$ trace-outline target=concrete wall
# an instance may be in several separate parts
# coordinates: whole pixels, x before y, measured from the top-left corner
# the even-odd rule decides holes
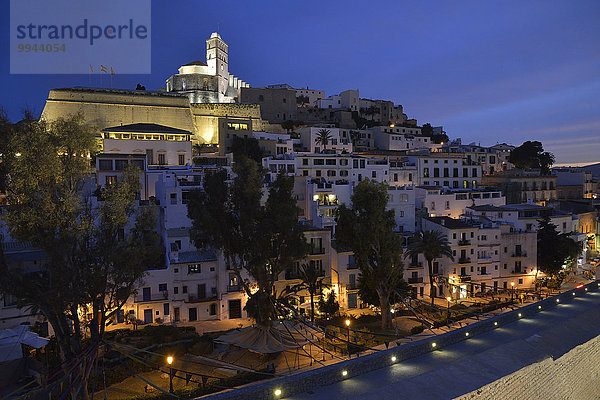
[[[506,376],[479,389],[458,398],[462,400],[485,400],[508,399],[530,400],[545,399],[598,399],[600,391],[600,364],[597,360],[600,356],[600,337],[597,337],[575,348],[556,360],[549,357],[540,362],[527,366],[510,375]]]
[[[600,284],[596,281],[581,288],[569,291],[536,303],[454,330],[444,334],[396,347],[391,343],[389,349],[371,354],[286,377],[279,378],[229,391],[203,397],[204,399],[219,400],[245,400],[250,398],[260,400],[274,400],[280,397],[284,398],[290,396],[356,376],[395,364],[391,360],[392,355],[396,357],[396,363],[428,353],[452,344],[466,340],[465,332],[469,332],[469,338],[507,324],[556,306],[558,299],[560,303],[566,303],[576,296],[572,294],[583,295],[586,289],[590,291],[597,291]],[[574,374],[594,373],[600,370],[596,357],[590,357],[584,352],[574,352],[571,358],[571,366],[560,365],[563,369],[572,368]],[[590,341],[591,345],[598,348],[600,353],[600,343]],[[280,389],[282,393],[279,397],[275,396],[275,389]],[[565,398],[565,396],[546,396],[550,399],[559,398]],[[569,390],[573,384],[567,384],[563,390]],[[583,396],[566,398],[595,398]],[[548,388],[558,386],[545,383]],[[347,375],[343,377],[341,372],[347,370]],[[588,371],[582,371],[578,368],[588,368]],[[531,398],[545,398],[542,396],[536,396]],[[581,386],[590,385],[589,381]],[[595,385],[599,385],[596,377]],[[507,398],[522,398],[517,396]]]

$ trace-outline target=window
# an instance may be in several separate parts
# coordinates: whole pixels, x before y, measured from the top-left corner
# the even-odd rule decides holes
[[[215,303],[211,303],[209,307],[209,314],[212,316],[216,315],[216,305]]]
[[[115,170],[120,171],[125,170],[128,164],[128,161],[126,160],[115,160]]]
[[[201,273],[201,268],[200,264],[192,264],[188,265],[188,274]]]
[[[309,165],[309,160],[307,158],[303,158],[305,159],[302,159],[302,165],[306,166]]]
[[[179,292],[179,287],[173,287],[173,292],[174,294],[178,294]]]
[[[372,178],[376,178],[376,171],[372,171]]]
[[[322,243],[322,238],[311,238],[310,241],[311,254],[323,254],[324,252],[323,246]]]
[[[185,165],[185,154],[179,154],[178,157],[178,164],[181,165]]]
[[[439,177],[439,168],[434,168],[434,177]],[[436,161],[437,163],[437,160]]]
[[[326,164],[327,165],[336,165],[336,159],[327,159],[325,160]]]
[[[99,167],[98,167],[100,171],[111,171],[112,169],[112,160],[99,160]]]
[[[165,283],[161,283],[163,284],[159,284],[158,289],[160,292],[167,291],[167,284]]]
[[[413,177],[412,173],[409,173],[409,179],[408,180],[412,182],[413,178]]]
[[[316,165],[324,165],[324,159],[314,159],[313,164]]]
[[[426,178],[430,177],[429,176],[429,168],[424,168],[423,171],[423,176]]]
[[[188,290],[187,286],[183,286],[182,289],[182,293],[185,293],[183,294],[187,293],[187,288]]]
[[[108,186],[116,183],[117,181],[117,176],[106,176],[105,179],[106,186]]]
[[[177,194],[175,193],[171,193],[170,196],[170,204],[172,205],[176,205],[177,203]]]

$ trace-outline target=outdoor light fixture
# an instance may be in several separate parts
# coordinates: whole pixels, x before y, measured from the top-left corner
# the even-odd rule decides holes
[[[275,396],[280,396],[282,393],[283,392],[279,389],[276,389],[274,392]]]
[[[498,322],[494,322],[494,326],[497,326],[498,324]]]
[[[542,309],[541,304],[540,306],[539,304],[538,309]]]
[[[168,356],[167,358],[167,362],[170,366],[173,362],[173,358],[172,356]]]
[[[436,348],[434,347],[436,347],[436,343],[434,341],[432,344],[432,347]]]
[[[345,376],[343,377],[347,376],[348,372],[347,370],[343,370],[342,372],[342,376]]]
[[[574,292],[571,294],[574,296],[577,294]]]
[[[556,299],[556,302],[559,303],[559,299]]]
[[[396,356],[392,356],[391,359],[392,362],[396,362],[397,359]]]
[[[466,332],[465,335],[467,338],[469,336],[469,332]]]
[[[345,321],[346,326],[349,326],[350,325],[350,321],[351,320],[347,319]]]
[[[520,313],[518,313],[518,317],[521,317],[523,315]]]
[[[585,288],[585,291],[588,291],[588,288]]]

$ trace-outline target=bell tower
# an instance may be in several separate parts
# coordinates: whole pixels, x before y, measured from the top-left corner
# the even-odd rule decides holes
[[[229,79],[228,64],[228,45],[223,41],[218,33],[216,32],[211,34],[210,38],[206,40],[207,46],[207,51],[206,58],[210,73],[224,78],[228,80]]]

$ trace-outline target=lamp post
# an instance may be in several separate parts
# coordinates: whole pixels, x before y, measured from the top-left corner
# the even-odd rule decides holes
[[[350,320],[346,318],[345,323],[347,327],[348,334],[347,335],[347,350],[349,358],[350,358],[350,330],[349,328],[350,324]]]
[[[450,306],[452,298],[449,296],[446,298],[447,302],[447,318],[449,324],[450,318]]]
[[[511,283],[511,303],[513,300],[514,292],[514,288],[515,284],[513,280]]]
[[[174,359],[172,356],[168,356],[167,358],[167,362],[169,365],[170,370],[169,375],[169,391],[170,393],[174,393],[173,386],[173,379],[175,371],[172,367],[172,362],[173,364]]]

